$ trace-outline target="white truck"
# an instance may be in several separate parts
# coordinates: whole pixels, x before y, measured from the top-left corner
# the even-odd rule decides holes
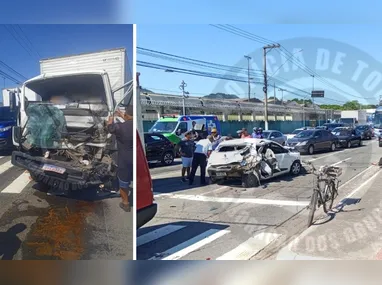
[[[340,123],[343,123],[353,125],[351,126],[358,125],[362,125],[367,123],[367,114],[366,110],[344,110],[346,111],[341,111],[341,116]]]
[[[36,93],[31,90],[27,88],[25,90],[25,94],[22,94],[21,89],[16,87],[12,88],[6,88],[2,89],[2,98],[3,106],[11,106],[12,101],[14,101],[16,106],[19,106],[20,98],[25,97],[26,97],[28,101],[39,101],[42,99]]]
[[[41,74],[25,82],[22,87],[22,95],[26,89],[30,89],[41,97],[41,102],[31,102],[24,96],[20,102],[20,114],[18,124],[13,130],[13,143],[19,150],[12,153],[12,163],[17,166],[28,170],[34,180],[67,192],[86,188],[98,185],[107,188],[112,186],[116,179],[116,139],[107,131],[107,119],[114,114],[116,107],[121,102],[126,106],[132,103],[132,81],[127,62],[126,52],[124,48],[120,48],[98,52],[40,60]]]

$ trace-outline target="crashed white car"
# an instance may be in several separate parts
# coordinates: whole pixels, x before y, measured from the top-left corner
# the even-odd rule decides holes
[[[301,170],[301,166],[300,153],[291,151],[286,147],[284,147],[277,143],[269,140],[248,138],[246,139],[235,139],[222,142],[212,154],[208,160],[207,171],[212,182],[217,183],[230,179],[241,179],[242,183],[244,187],[255,187],[259,186],[261,180],[269,179],[284,174],[289,173],[293,175],[298,175]]]

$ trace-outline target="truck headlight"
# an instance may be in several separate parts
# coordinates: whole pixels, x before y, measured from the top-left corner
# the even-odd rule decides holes
[[[13,128],[11,127],[13,126],[6,126],[8,127],[0,128],[0,133],[3,132],[5,132]]]

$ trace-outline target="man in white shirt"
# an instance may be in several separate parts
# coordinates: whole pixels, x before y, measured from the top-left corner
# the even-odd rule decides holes
[[[212,136],[208,136],[208,138],[207,139],[203,139],[197,142],[195,148],[194,155],[192,163],[192,168],[191,173],[189,177],[189,185],[192,185],[194,181],[195,175],[198,168],[200,165],[200,176],[201,178],[200,183],[203,185],[207,184],[205,178],[206,172],[207,160],[210,155],[212,151],[212,146],[213,141],[214,141]]]

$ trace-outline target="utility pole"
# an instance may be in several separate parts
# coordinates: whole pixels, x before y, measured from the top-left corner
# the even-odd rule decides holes
[[[187,87],[187,84],[183,81],[185,80],[182,80],[181,85],[179,87],[182,91],[183,108],[183,115],[186,115],[185,104],[185,99],[189,97],[187,96],[186,98],[186,94],[189,92],[185,92],[185,87]]]
[[[263,59],[264,79],[264,85],[263,89],[264,93],[264,102],[265,108],[264,112],[265,130],[268,130],[268,106],[267,89],[268,85],[267,78],[266,57],[267,52],[272,49],[275,48],[279,48],[280,46],[280,44],[275,44],[271,45],[268,45],[263,47]]]
[[[283,92],[288,90],[280,88],[278,90],[282,92],[281,101],[282,106],[283,104]]]
[[[252,58],[246,55],[244,56],[248,61],[248,102],[250,102],[251,87],[250,86],[250,61]]]

